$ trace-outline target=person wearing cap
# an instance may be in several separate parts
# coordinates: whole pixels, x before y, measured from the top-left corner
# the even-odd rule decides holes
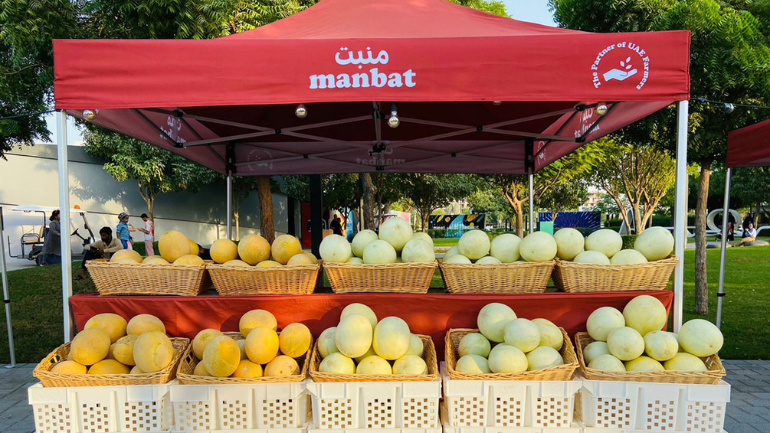
[[[136,231],[133,225],[129,224],[129,215],[123,211],[118,217],[119,223],[116,228],[116,236],[120,241],[124,249],[132,249],[130,232]]]
[[[154,256],[154,250],[153,245],[154,231],[153,222],[151,221],[146,213],[142,213],[141,218],[145,224],[144,228],[138,228],[137,230],[144,233],[144,239],[146,256]]]

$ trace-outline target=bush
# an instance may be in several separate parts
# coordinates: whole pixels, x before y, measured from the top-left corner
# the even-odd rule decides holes
[[[667,227],[672,226],[672,219],[670,216],[664,215],[654,215],[652,219],[652,225],[655,226],[660,226]]]
[[[633,249],[635,241],[637,237],[637,235],[621,235],[623,242],[622,248],[625,249]]]
[[[135,240],[133,244],[132,245],[132,249],[137,252],[143,256],[144,256],[146,252],[145,249],[145,245],[143,240]],[[153,248],[156,255],[159,255],[159,252],[158,241],[154,241],[153,244]]]
[[[427,229],[426,232],[431,238],[442,238],[446,237],[446,234],[447,230],[445,229]]]

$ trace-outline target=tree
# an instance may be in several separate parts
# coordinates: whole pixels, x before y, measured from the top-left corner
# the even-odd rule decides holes
[[[140,194],[147,206],[147,212],[154,225],[154,207],[156,199],[160,194],[179,191],[198,192],[202,186],[212,183],[220,177],[215,172],[160,148],[118,134],[105,131],[94,133],[90,129],[83,132],[86,143],[85,152],[91,156],[105,160],[104,169],[118,181],[135,180]]]
[[[744,0],[652,0],[643,2],[622,0],[549,0],[558,24],[563,27],[580,30],[604,32],[661,30],[688,30],[692,31],[690,77],[692,95],[713,100],[727,100],[731,102],[765,105],[770,101],[770,76],[767,72],[767,66],[770,62],[770,12],[766,2],[751,2]],[[696,209],[696,313],[704,315],[708,313],[708,300],[706,262],[706,230],[707,202],[711,171],[714,162],[724,160],[727,132],[759,121],[759,110],[737,110],[729,114],[721,105],[704,103],[691,105],[688,155],[691,161],[699,165],[700,171]],[[673,110],[668,109],[620,132],[623,142],[631,144],[652,144],[662,149],[673,149],[675,127]]]
[[[577,209],[586,201],[588,185],[584,179],[578,177],[569,182],[559,183],[546,192],[540,200],[535,205],[540,209],[545,209],[551,211],[552,215],[552,221],[556,222],[558,214],[563,210]]]
[[[605,138],[589,145],[591,150],[602,156],[596,167],[594,179],[615,202],[627,227],[635,227],[637,234],[643,232],[659,203],[675,184],[675,162],[668,153],[651,146],[618,145],[613,140]],[[628,220],[628,209],[633,213],[633,222]]]
[[[476,189],[469,175],[426,174],[412,173],[400,175],[404,202],[416,211],[421,221],[421,228],[423,232],[427,229],[429,217],[434,209],[448,206],[452,201],[464,198],[471,194]]]
[[[472,213],[479,214],[483,213],[495,215],[497,220],[506,220],[511,227],[515,224],[514,213],[512,209],[504,197],[502,191],[499,186],[494,186],[485,181],[481,186],[477,186],[477,189],[468,196],[468,204]]]
[[[360,186],[357,174],[331,174],[329,175],[322,175],[322,184],[323,204],[324,208],[339,211],[343,214],[343,227],[350,212],[357,213],[357,209],[359,205],[361,196]],[[310,201],[310,181],[309,176],[295,175],[283,177],[283,190],[288,194],[302,201],[306,202]]]

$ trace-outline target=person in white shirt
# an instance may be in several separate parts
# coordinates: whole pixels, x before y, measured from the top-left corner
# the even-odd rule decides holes
[[[145,224],[144,228],[137,229],[144,234],[144,240],[145,246],[146,256],[151,256],[155,255],[153,245],[154,235],[154,231],[153,222],[149,218],[147,214],[143,213],[141,217]]]

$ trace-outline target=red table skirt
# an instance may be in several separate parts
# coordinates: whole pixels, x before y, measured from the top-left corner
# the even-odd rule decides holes
[[[439,359],[443,359],[444,337],[449,328],[476,328],[476,315],[484,305],[495,301],[511,306],[518,316],[531,319],[543,317],[564,328],[571,335],[584,330],[587,317],[596,309],[603,306],[611,306],[621,310],[631,298],[644,294],[655,296],[670,310],[674,294],[669,291],[640,292],[557,293],[506,295],[429,294],[328,294],[294,295],[236,296],[231,297],[213,296],[182,297],[160,296],[139,296],[123,297],[92,294],[76,295],[70,298],[71,310],[78,329],[82,328],[91,316],[101,313],[116,313],[127,319],[139,314],[152,314],[161,319],[170,335],[193,338],[200,329],[211,328],[227,331],[238,331],[239,318],[247,311],[258,308],[268,310],[276,316],[280,329],[293,322],[304,322],[316,338],[324,329],[337,325],[341,311],[348,303],[363,303],[371,307],[379,318],[397,316],[405,320],[413,333],[431,335],[436,346]]]

